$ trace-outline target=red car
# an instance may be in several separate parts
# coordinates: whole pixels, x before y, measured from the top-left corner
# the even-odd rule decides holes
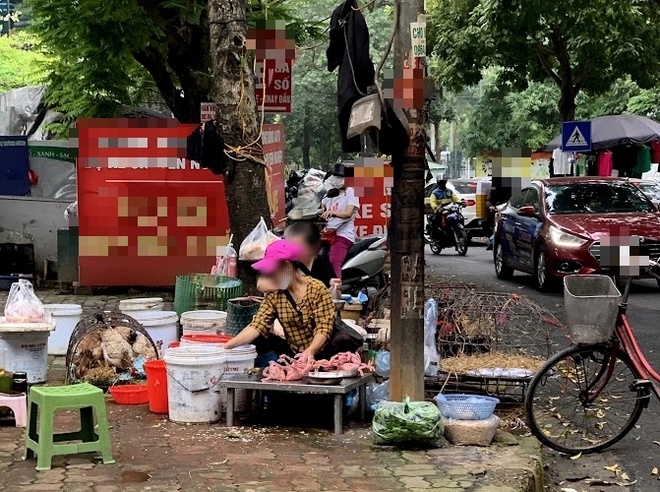
[[[515,270],[534,274],[536,287],[540,290],[548,290],[556,280],[568,274],[586,274],[600,271],[600,240],[601,235],[612,235],[611,231],[627,227],[630,235],[640,235],[652,258],[660,257],[660,213],[653,204],[636,186],[622,178],[571,177],[538,180],[509,201],[499,214],[494,235],[494,263],[497,276],[501,279],[511,278]]]

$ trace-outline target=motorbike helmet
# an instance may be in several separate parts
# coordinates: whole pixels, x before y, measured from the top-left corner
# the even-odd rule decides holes
[[[442,173],[441,173],[437,175],[436,180],[438,187],[442,189],[445,189],[447,184],[448,178],[446,174]]]

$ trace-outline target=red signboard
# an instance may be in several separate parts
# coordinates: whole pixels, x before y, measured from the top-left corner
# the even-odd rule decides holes
[[[177,275],[209,271],[215,261],[216,247],[226,245],[229,225],[223,180],[195,163],[184,159],[186,139],[196,125],[178,125],[175,120],[159,119],[83,119],[78,122],[79,155],[77,161],[77,176],[80,246],[79,257],[79,284],[90,286],[172,286]]]
[[[263,126],[262,133],[262,142],[264,155],[264,159],[267,165],[269,184],[269,198],[273,222],[276,226],[285,219],[285,176],[284,153],[284,128],[283,124],[268,124]]]
[[[354,176],[345,180],[346,185],[354,188],[355,195],[359,198],[360,204],[355,222],[356,236],[361,237],[372,235],[382,235],[387,234],[388,223],[391,215],[391,191],[393,184],[393,170],[388,163],[382,163],[378,165],[366,166],[358,165],[354,166],[353,171]]]
[[[268,59],[256,62],[255,78],[256,76],[255,92],[258,110],[260,111],[263,103],[264,113],[276,113],[287,114],[291,112],[292,70],[292,60],[282,60]]]

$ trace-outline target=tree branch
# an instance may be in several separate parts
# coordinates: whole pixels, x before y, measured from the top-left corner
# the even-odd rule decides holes
[[[538,44],[535,47],[535,51],[541,65],[544,71],[559,85],[561,85],[561,79],[553,69],[550,60],[546,58],[544,51],[547,48],[542,45]]]
[[[163,62],[164,58],[155,48],[149,47],[132,53],[137,62],[141,64],[151,75],[155,82],[157,87],[168,106],[177,118],[180,118],[180,102],[179,91],[176,87],[172,79],[170,72]]]

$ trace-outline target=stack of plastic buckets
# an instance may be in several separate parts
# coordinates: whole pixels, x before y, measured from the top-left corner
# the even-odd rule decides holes
[[[226,326],[227,315],[225,311],[207,310],[193,311],[186,312],[181,315],[181,323],[183,335],[214,335],[223,334]]]

